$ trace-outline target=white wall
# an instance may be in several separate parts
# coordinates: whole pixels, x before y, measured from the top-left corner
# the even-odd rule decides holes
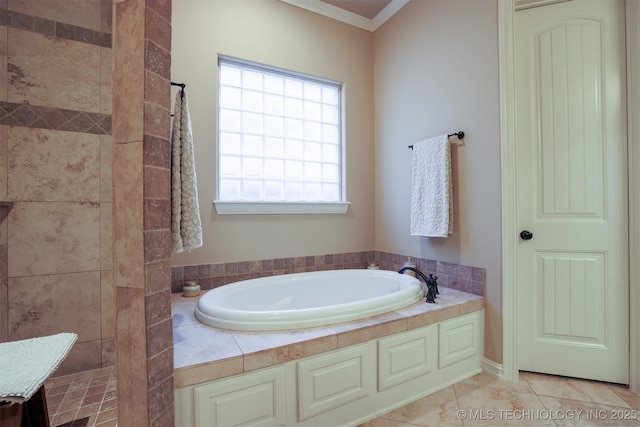
[[[486,268],[487,313],[485,355],[496,362],[502,361],[501,266],[501,223],[499,80],[497,40],[497,0],[412,0],[374,34],[374,76],[376,149],[375,158],[376,211],[375,232],[375,250],[384,251]],[[445,239],[412,237],[409,232],[410,215],[411,151],[407,146],[422,139],[459,130],[466,132],[465,145],[452,148],[454,183],[454,234]]]
[[[374,242],[374,169],[372,34],[368,32],[275,0],[178,0],[173,2],[172,41],[172,80],[186,83],[193,128],[201,218],[203,224],[204,246],[188,254],[173,255],[172,265],[189,265],[207,263],[240,261],[373,250]],[[215,194],[215,163],[217,84],[217,54],[222,54],[345,82],[347,187],[347,195],[351,205],[346,215],[217,215],[212,204]]]

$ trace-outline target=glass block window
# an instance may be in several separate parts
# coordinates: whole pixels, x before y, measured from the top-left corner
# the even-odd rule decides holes
[[[341,84],[336,82],[232,58],[220,56],[219,61],[218,173],[218,200],[246,202],[342,202],[344,197],[343,185],[341,111]]]

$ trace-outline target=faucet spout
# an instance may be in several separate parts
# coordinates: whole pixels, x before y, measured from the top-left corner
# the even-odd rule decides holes
[[[436,286],[433,279],[428,278],[421,272],[417,268],[406,266],[401,268],[397,273],[402,274],[407,270],[413,271],[424,281],[427,286],[427,290],[426,301],[428,303],[435,303],[435,301],[437,290]]]

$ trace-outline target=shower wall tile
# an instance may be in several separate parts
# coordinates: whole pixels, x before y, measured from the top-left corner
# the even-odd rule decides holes
[[[117,265],[115,272],[115,280],[116,286],[143,288],[145,283],[144,270],[144,235],[142,230],[144,225],[143,208],[143,177],[142,154],[142,142],[124,144],[114,144],[114,215],[113,219],[114,235],[114,261]]]
[[[117,363],[117,359],[116,340],[114,336],[113,338],[108,338],[102,339],[102,367],[113,366]]]
[[[9,28],[8,37],[11,42],[8,46],[8,101],[18,103],[27,102],[34,105],[100,113],[101,62],[100,47],[80,42],[48,37],[35,33]],[[32,52],[39,52],[34,56]],[[53,74],[50,70],[57,70]]]
[[[31,0],[8,0],[8,10],[19,12],[24,14],[56,21],[100,31],[105,30],[102,17],[103,11],[102,0],[57,0],[53,1]]]
[[[8,289],[6,276],[0,278],[0,342],[8,341]]]
[[[61,376],[69,374],[101,368],[102,366],[102,348],[100,340],[92,340],[83,342],[77,341],[72,348],[66,358],[55,373],[55,376]]]
[[[7,188],[8,174],[8,164],[7,155],[8,145],[7,126],[0,125],[0,200],[8,200],[8,192]]]
[[[9,340],[16,340],[65,332],[72,332],[77,333],[79,342],[95,340],[100,339],[101,332],[100,311],[100,303],[101,289],[99,272],[76,273],[8,278],[8,302]]]
[[[114,45],[118,48],[113,50],[115,69],[119,71],[114,74],[113,80],[114,92],[127,95],[118,96],[114,98],[113,107],[118,119],[114,121],[113,131],[114,143],[121,143],[142,141],[144,132],[144,111],[143,107],[145,86],[144,81],[145,76],[144,63],[144,26],[138,23],[144,22],[144,3],[136,0],[115,3],[115,17],[117,24],[117,30],[114,35]]]
[[[111,115],[112,111],[113,95],[112,97],[113,87],[113,67],[112,48],[100,48],[101,68],[100,102],[100,113]]]
[[[113,160],[113,138],[109,135],[103,135],[99,137],[100,145],[100,201],[105,202],[111,202],[113,198],[112,164]]]
[[[100,136],[73,132],[67,132],[11,126],[8,130],[8,196],[10,200],[21,201],[64,201],[95,202],[99,201],[100,170]]]
[[[115,287],[113,281],[113,271],[102,271],[100,274],[100,308],[101,330],[101,336],[103,339],[108,338],[114,338],[116,333],[116,314]]]
[[[8,275],[8,221],[9,207],[0,207],[0,280],[6,279]]]
[[[5,26],[0,26],[0,101],[6,101],[7,99],[8,67],[7,48],[8,44],[7,35],[8,30]]]
[[[112,24],[113,12],[113,0],[100,0],[101,5],[100,10],[100,30],[105,31],[110,33],[112,30],[113,22]]]
[[[119,417],[126,413],[128,425],[134,426],[141,425],[148,425],[147,413],[138,409],[148,407],[147,382],[146,333],[146,329],[140,326],[145,324],[144,314],[145,298],[143,289],[137,289],[117,287],[116,292],[118,341],[117,345],[119,350],[116,365],[119,372],[126,372],[128,375],[118,375],[118,405]],[[131,357],[135,355],[140,357]]]
[[[171,21],[164,18],[156,11],[151,8],[147,8],[146,13],[146,20],[145,24],[146,28],[147,38],[153,40],[161,48],[168,52],[171,52]]]
[[[10,277],[50,274],[84,271],[98,271],[100,267],[100,209],[98,203],[76,203],[54,202],[43,203],[17,202],[10,212],[8,220],[9,226],[8,238],[9,252],[8,272]]]
[[[113,203],[100,203],[100,270],[112,270],[113,266],[113,222],[112,217],[113,207]]]

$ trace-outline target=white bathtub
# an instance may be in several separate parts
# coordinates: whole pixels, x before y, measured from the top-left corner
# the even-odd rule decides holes
[[[197,319],[206,324],[220,328],[238,330],[259,331],[297,329],[331,324],[355,320],[391,311],[413,304],[423,298],[423,291],[419,281],[415,278],[405,274],[382,270],[363,270],[338,270],[289,274],[241,281],[216,288],[206,293],[199,298],[195,312]]]

